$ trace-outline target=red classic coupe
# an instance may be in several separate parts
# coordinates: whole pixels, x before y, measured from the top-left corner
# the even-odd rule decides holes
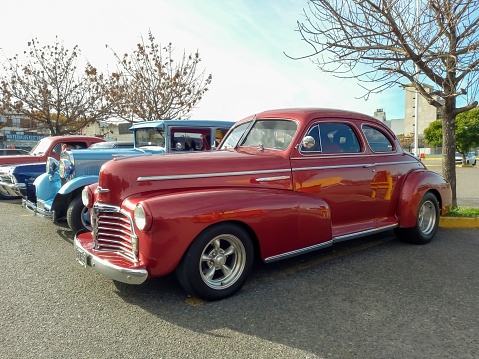
[[[82,199],[91,212],[92,232],[77,233],[74,243],[77,260],[85,267],[90,267],[114,280],[139,285],[149,277],[162,276],[175,271],[182,287],[190,294],[208,300],[218,300],[232,295],[241,288],[253,267],[254,257],[270,262],[326,247],[338,242],[383,231],[394,229],[401,240],[418,244],[429,243],[436,233],[440,216],[446,213],[451,203],[451,188],[443,177],[426,169],[418,159],[403,151],[394,133],[381,121],[358,113],[328,109],[285,109],[261,112],[237,122],[214,152],[120,158],[109,161],[101,169],[98,184],[85,187]]]

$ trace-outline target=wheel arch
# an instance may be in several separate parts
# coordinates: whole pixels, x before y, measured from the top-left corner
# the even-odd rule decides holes
[[[398,204],[397,213],[400,228],[409,228],[415,226],[420,202],[427,193],[431,193],[438,199],[440,214],[443,215],[447,213],[452,203],[452,197],[451,188],[448,182],[440,175],[426,170],[417,170],[408,174],[401,189],[401,192]]]

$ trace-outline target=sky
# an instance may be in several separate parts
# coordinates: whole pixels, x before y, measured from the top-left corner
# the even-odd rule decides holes
[[[310,59],[294,60],[284,54],[299,58],[309,53],[310,49],[296,30],[296,21],[303,19],[303,9],[307,7],[307,0],[96,0],[69,1],[60,0],[17,0],[3,3],[0,24],[0,59],[4,59],[27,50],[27,42],[35,37],[41,46],[53,44],[57,38],[70,50],[77,44],[81,52],[80,58],[105,72],[115,67],[116,61],[113,56],[112,49],[118,54],[131,53],[142,38],[147,39],[149,30],[160,45],[174,44],[174,57],[180,58],[184,53],[191,54],[198,51],[201,58],[199,69],[212,74],[213,79],[204,97],[192,112],[191,119],[220,119],[236,121],[250,115],[269,109],[296,107],[320,107],[346,109],[372,115],[379,108],[384,109],[388,120],[404,118],[404,94],[401,88],[393,88],[377,95],[371,95],[368,100],[360,99],[364,92],[355,79],[345,80],[321,72]]]

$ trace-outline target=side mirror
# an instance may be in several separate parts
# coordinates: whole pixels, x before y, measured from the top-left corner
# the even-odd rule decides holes
[[[302,147],[305,149],[310,149],[314,147],[316,143],[314,137],[307,135],[309,136],[305,136],[302,140]]]

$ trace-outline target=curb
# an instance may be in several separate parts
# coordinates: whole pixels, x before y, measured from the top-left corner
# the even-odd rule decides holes
[[[474,218],[454,217],[440,217],[439,227],[446,228],[479,228],[479,218]]]

